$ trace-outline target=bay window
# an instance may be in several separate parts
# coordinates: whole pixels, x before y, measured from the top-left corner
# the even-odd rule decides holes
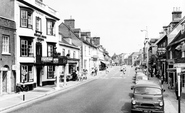
[[[21,81],[20,79],[21,83],[32,82],[33,82],[34,78],[33,73],[32,66],[26,65],[20,65],[21,71],[21,79],[20,77]]]

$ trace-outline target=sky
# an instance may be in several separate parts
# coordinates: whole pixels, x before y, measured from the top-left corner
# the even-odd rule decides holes
[[[147,30],[147,36],[149,39],[154,38],[159,38],[159,34],[162,30],[163,26],[167,26],[172,20],[172,12],[174,9],[174,7],[179,7],[182,12],[182,17],[184,16],[185,8],[185,0],[43,0],[45,4],[49,5],[52,8],[56,10],[59,14],[60,22],[64,22],[64,19],[71,19],[69,18],[75,19],[75,28],[79,28],[83,31],[90,31],[92,37],[100,37],[100,43],[109,53],[109,55],[125,53],[139,52],[139,51],[144,45],[144,41]],[[141,30],[145,30],[142,33]]]

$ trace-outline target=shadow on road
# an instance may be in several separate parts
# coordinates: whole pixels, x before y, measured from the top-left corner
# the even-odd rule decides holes
[[[129,102],[125,102],[124,106],[122,106],[121,111],[124,113],[130,113],[131,103]]]

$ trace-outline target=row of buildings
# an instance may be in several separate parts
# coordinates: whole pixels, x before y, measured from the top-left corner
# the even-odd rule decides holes
[[[66,75],[71,74],[73,70],[77,70],[80,74],[85,68],[89,74],[94,66],[100,70],[101,70],[110,62],[110,58],[109,54],[106,50],[100,43],[100,37],[92,37],[90,32],[81,31],[81,28],[75,28],[75,19],[65,19],[64,22],[60,22],[60,19],[58,15],[58,12],[53,9],[45,4],[44,4],[43,0],[0,0],[1,7],[0,8],[0,52],[1,50],[0,59],[0,94],[4,94],[14,92],[17,84],[20,83],[27,85],[31,91],[35,87],[46,85],[54,84],[55,76],[57,77],[63,73]]]
[[[177,81],[178,76],[177,72],[177,68],[181,70],[180,75],[180,79],[183,85],[184,88],[185,86],[185,15],[183,18],[182,15],[182,11],[178,10],[180,9],[175,7],[172,13],[172,21],[167,25],[162,27],[163,29],[159,34],[159,38],[150,38],[146,37],[144,41],[144,47],[137,52],[135,52],[128,54],[123,54],[119,55],[118,59],[120,59],[119,61],[126,64],[135,66],[139,65],[140,66],[148,67],[148,71],[151,76],[155,76],[160,78],[164,78],[164,81],[169,84],[171,83],[171,84],[174,88]]]

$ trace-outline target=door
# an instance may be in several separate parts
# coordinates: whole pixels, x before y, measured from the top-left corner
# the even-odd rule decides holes
[[[37,42],[36,45],[36,62],[37,64],[41,64],[42,50],[42,44],[39,42]]]
[[[3,88],[2,92],[7,92],[7,71],[3,71],[2,82],[3,82],[2,85],[3,87],[2,90]]]
[[[40,86],[40,80],[41,72],[41,68],[39,67],[37,67],[37,86]]]

